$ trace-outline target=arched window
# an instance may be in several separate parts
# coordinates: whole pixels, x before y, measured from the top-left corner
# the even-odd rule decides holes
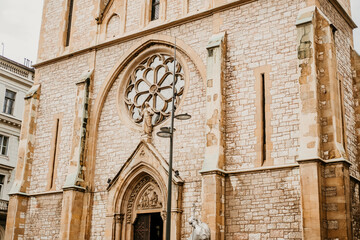
[[[151,21],[159,19],[160,4],[160,0],[152,0],[151,15]]]
[[[109,20],[107,24],[106,31],[106,38],[110,38],[118,36],[120,32],[120,17],[116,14],[114,14]]]

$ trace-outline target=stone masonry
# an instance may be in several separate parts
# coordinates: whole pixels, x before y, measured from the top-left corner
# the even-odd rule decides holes
[[[211,240],[261,239],[359,239],[360,213],[359,187],[360,175],[359,160],[360,124],[359,96],[360,57],[352,48],[352,29],[356,27],[351,19],[349,0],[159,0],[159,18],[151,21],[152,0],[45,0],[35,83],[38,89],[28,98],[22,131],[20,154],[14,188],[10,200],[6,239],[134,239],[140,217],[160,215],[165,233],[168,175],[172,174],[171,240],[188,239],[192,230],[187,220],[193,215],[211,227]],[[164,89],[160,83],[151,83],[148,91],[142,83],[131,85],[140,78],[162,79],[161,71],[172,73],[175,36],[178,76],[176,113],[190,113],[192,118],[186,121],[175,121],[173,170],[168,172],[169,141],[156,135],[160,128],[170,125],[169,117],[153,127],[151,138],[144,133],[143,105],[148,102],[153,109],[160,106],[152,102]],[[138,94],[134,101],[141,102],[138,113],[127,105],[132,91]],[[71,30],[68,32],[69,2],[73,2]],[[145,99],[139,95],[147,91],[153,95]],[[151,201],[147,202],[149,189],[153,189]],[[143,67],[149,57],[153,61],[149,66]],[[164,76],[164,84],[173,83]],[[160,63],[160,56],[165,56],[165,63]],[[64,44],[68,34],[69,45]]]

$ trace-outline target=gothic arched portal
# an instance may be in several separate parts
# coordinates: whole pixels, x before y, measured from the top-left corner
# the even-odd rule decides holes
[[[165,233],[163,230],[166,223],[166,205],[167,187],[168,167],[166,162],[152,144],[141,141],[137,148],[118,173],[110,183],[108,189],[109,194],[107,214],[106,239],[118,240],[147,239],[164,239]],[[172,231],[172,239],[179,239],[180,235],[181,205],[182,187],[183,181],[172,172],[173,176],[172,218],[171,221]]]

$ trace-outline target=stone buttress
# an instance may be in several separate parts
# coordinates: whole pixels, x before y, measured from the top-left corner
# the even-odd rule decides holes
[[[300,11],[297,21],[298,39],[298,56],[301,73],[299,80],[301,104],[300,115],[300,145],[298,162],[300,166],[301,188],[303,219],[303,229],[304,239],[324,239],[328,238],[351,239],[350,208],[350,195],[349,186],[350,180],[349,169],[350,165],[345,152],[342,119],[339,81],[337,77],[337,68],[334,35],[336,30],[322,12],[317,7],[310,7]]]
[[[6,235],[5,239],[17,239],[24,235],[26,215],[29,197],[27,193],[30,184],[29,179],[31,175],[31,171],[33,159],[33,155],[35,140],[36,125],[37,111],[39,103],[40,93],[40,84],[35,84],[28,92],[25,97],[25,104],[19,146],[18,160],[15,180],[10,193],[9,209],[7,218],[6,231]]]

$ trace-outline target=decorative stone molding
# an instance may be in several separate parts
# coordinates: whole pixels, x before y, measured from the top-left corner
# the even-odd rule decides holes
[[[134,208],[137,209],[143,210],[152,209],[162,208],[162,204],[159,200],[159,194],[154,191],[156,195],[156,200],[154,196],[149,196],[149,195],[154,192],[149,193],[148,191],[150,187],[153,191],[154,189],[154,184],[157,189],[159,187],[158,186],[154,179],[151,176],[147,175],[140,180],[134,188],[132,192],[128,201],[126,213],[126,219],[128,224],[132,223]],[[140,194],[141,190],[143,190],[145,185],[151,185],[146,187],[144,191]],[[153,184],[148,184],[151,183]]]
[[[123,102],[124,102],[132,119],[139,124],[144,121],[145,116],[143,112],[148,108],[151,112],[152,116],[151,123],[154,125],[158,125],[170,115],[172,95],[172,91],[174,63],[174,58],[172,55],[156,53],[144,59],[133,69],[131,74],[129,74],[126,85],[125,93],[123,93],[124,98]],[[177,60],[175,76],[176,77],[175,88],[176,99],[175,107],[178,107],[181,98],[184,92],[185,78],[184,68],[181,63]],[[117,104],[123,104],[121,101]],[[146,107],[145,103],[149,103]]]
[[[162,202],[159,198],[159,190],[157,190],[158,186],[157,186],[156,182],[152,182],[156,185],[150,184],[149,185],[144,192],[140,195],[138,203],[136,205],[137,209],[141,210],[154,209],[158,208],[162,208]]]
[[[6,114],[2,113],[0,113],[0,121],[6,124],[14,126],[18,128],[22,127],[21,126],[21,120],[15,118]]]
[[[135,150],[110,183],[107,189],[108,191],[107,222],[105,233],[106,239],[114,239],[119,240],[132,239],[132,226],[138,214],[149,213],[160,213],[164,221],[166,221],[163,215],[166,211],[166,205],[165,196],[167,196],[167,186],[166,186],[168,175],[168,166],[165,160],[152,144],[142,141]],[[181,205],[182,187],[183,181],[172,171],[173,177],[172,219],[172,239],[180,239],[180,231],[179,226],[181,219]],[[117,224],[113,218],[114,214],[124,214],[125,221],[121,225]]]
[[[152,125],[164,125],[169,120],[172,95],[171,89],[172,79],[173,49],[163,45],[154,45],[142,52],[135,58],[129,64],[123,72],[119,73],[117,77],[121,80],[118,87],[117,102],[117,109],[122,122],[137,131],[141,131],[141,123],[143,120],[142,112],[145,108],[146,101],[153,112]],[[177,51],[177,67],[176,71],[177,81],[176,85],[177,91],[176,104],[176,109],[180,109],[183,104],[183,99],[185,98],[189,85],[189,71],[183,51]],[[155,62],[157,67],[151,65]],[[156,106],[159,102],[163,104]],[[124,114],[124,112],[129,112],[129,114]],[[149,73],[152,76],[148,77]]]

